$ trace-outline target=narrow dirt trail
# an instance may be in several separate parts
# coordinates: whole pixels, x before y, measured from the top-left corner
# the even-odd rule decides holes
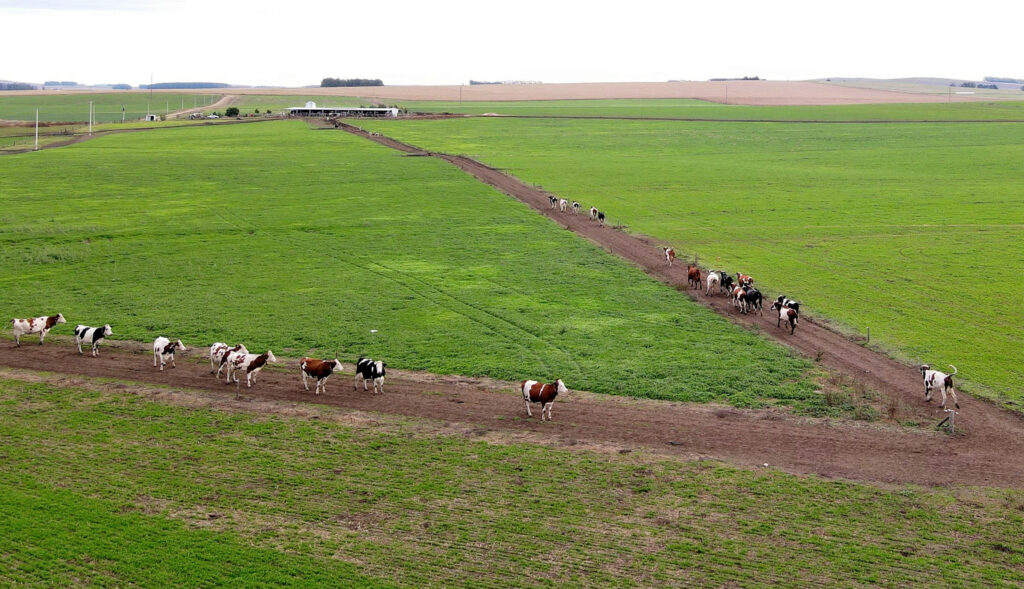
[[[688,459],[707,457],[749,467],[768,465],[791,472],[872,482],[1009,487],[1024,487],[1024,453],[1020,443],[1013,440],[979,444],[976,435],[949,436],[933,432],[845,422],[796,418],[777,410],[740,411],[733,408],[661,402],[573,392],[555,402],[552,422],[540,422],[536,407],[533,418],[527,418],[521,396],[514,392],[514,384],[481,379],[400,372],[388,376],[383,394],[353,390],[352,364],[328,381],[326,394],[317,396],[302,389],[297,359],[283,359],[272,371],[261,372],[253,389],[240,388],[243,399],[323,404],[347,409],[438,420],[440,432],[451,423],[465,424],[482,437],[489,432],[538,435],[554,446],[611,447],[626,450],[645,448],[657,453]],[[49,340],[42,346],[27,343],[18,348],[9,339],[0,343],[0,366],[115,379],[217,392],[233,400],[236,388],[212,377],[203,347],[194,349],[178,360],[178,367],[161,372],[152,366],[152,354],[145,343],[118,342],[102,347],[98,358],[78,354],[67,337]]]

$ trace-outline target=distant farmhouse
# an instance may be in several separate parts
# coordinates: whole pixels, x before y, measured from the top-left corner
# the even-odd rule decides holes
[[[399,109],[392,107],[318,107],[315,102],[309,100],[304,107],[294,107],[287,109],[289,116],[302,117],[346,117],[397,118],[399,113]]]

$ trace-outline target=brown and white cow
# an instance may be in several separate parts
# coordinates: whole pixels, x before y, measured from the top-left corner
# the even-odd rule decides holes
[[[247,388],[251,387],[256,381],[255,376],[268,362],[273,363],[277,361],[271,350],[259,355],[251,354],[244,354],[232,353],[228,363],[228,373],[227,378],[229,383],[233,380],[236,384],[239,383],[237,372],[241,371],[246,375]]]
[[[335,359],[330,361],[307,357],[303,357],[300,361],[300,366],[304,388],[308,392],[308,378],[316,378],[315,394],[318,395],[322,392],[326,392],[325,385],[327,378],[335,371],[341,372],[343,367],[339,360]]]
[[[211,368],[210,373],[216,372],[216,377],[219,378],[220,371],[225,365],[228,359],[229,354],[236,353],[247,354],[248,352],[244,345],[238,344],[233,347],[228,346],[225,342],[215,342],[210,349],[210,358]]]
[[[42,345],[45,336],[55,325],[67,323],[61,312],[53,316],[47,316],[24,319],[12,319],[11,324],[16,341],[16,345],[20,347],[20,337],[25,334],[40,333],[40,339],[39,344]]]
[[[753,286],[754,280],[751,276],[747,275],[738,272],[736,273],[737,279],[737,283],[741,286]]]
[[[153,347],[154,359],[154,368],[159,364],[160,371],[164,371],[164,367],[168,360],[172,363],[172,368],[176,368],[175,361],[175,352],[179,350],[183,352],[188,350],[179,338],[175,343],[165,337],[161,336],[155,339]]]
[[[537,381],[529,380],[522,381],[520,387],[526,406],[528,416],[532,417],[531,403],[539,403],[542,407],[541,419],[544,420],[545,411],[547,414],[547,420],[551,421],[551,408],[556,397],[560,394],[567,394],[568,390],[560,378],[553,383],[545,384]]]
[[[676,257],[675,249],[671,247],[662,247],[667,262],[669,266],[673,266],[673,262]]]
[[[702,279],[701,272],[699,267],[695,265],[688,265],[687,271],[688,273],[688,286],[693,287],[700,288],[702,284]]]
[[[942,399],[941,408],[945,408],[947,392],[951,393],[956,409],[960,408],[955,391],[953,380],[953,376],[957,374],[957,368],[952,365],[948,365],[955,371],[951,374],[946,374],[940,371],[930,369],[929,364],[921,365],[919,369],[922,375],[925,387],[925,398],[926,402],[930,402],[932,389],[941,387]]]

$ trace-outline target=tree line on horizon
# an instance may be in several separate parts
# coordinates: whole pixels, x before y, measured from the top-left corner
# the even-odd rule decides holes
[[[382,79],[363,79],[359,78],[347,79],[332,78],[329,77],[322,79],[320,87],[351,87],[374,86],[384,86]]]

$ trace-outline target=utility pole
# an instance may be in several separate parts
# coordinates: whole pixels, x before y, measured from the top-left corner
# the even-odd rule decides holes
[[[93,109],[93,101],[89,101],[89,135],[92,135]]]
[[[39,116],[38,111],[38,107],[36,110],[35,134],[35,150],[39,150],[38,134]]]

